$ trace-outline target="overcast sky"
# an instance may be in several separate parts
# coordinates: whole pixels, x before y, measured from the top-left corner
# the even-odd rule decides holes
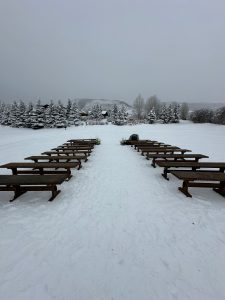
[[[16,99],[35,100],[39,97],[45,101],[49,99],[90,98],[120,99],[131,103],[140,92],[145,99],[155,93],[161,100],[190,102],[197,101],[225,102],[225,0],[60,0],[0,0],[0,100],[9,101]]]

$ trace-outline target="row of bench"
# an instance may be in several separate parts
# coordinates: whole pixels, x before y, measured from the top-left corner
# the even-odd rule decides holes
[[[178,147],[152,140],[147,140],[131,141],[127,140],[125,144],[130,145],[143,155],[148,159],[152,159],[152,166],[155,167],[157,165],[164,168],[162,175],[165,179],[169,180],[168,173],[170,173],[179,179],[183,181],[182,187],[177,188],[188,197],[192,197],[188,189],[190,187],[213,188],[213,190],[223,196],[225,196],[225,162],[199,162],[200,159],[204,158],[208,158],[208,156],[202,154],[186,153],[192,151],[187,149],[182,149]]]
[[[70,180],[72,176],[71,169],[76,168],[79,170],[82,166],[82,160],[87,161],[94,147],[97,143],[97,139],[72,139],[54,149],[45,152],[41,155],[28,157],[24,160],[32,160],[32,162],[14,162],[1,165],[0,168],[12,170],[12,175],[0,175],[0,191],[13,191],[14,193],[13,201],[27,191],[51,191],[51,196],[49,200],[50,202],[61,192],[57,188],[57,186],[66,180]]]

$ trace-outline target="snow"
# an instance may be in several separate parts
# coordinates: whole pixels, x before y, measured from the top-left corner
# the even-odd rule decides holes
[[[142,138],[153,139],[193,150],[193,152],[209,155],[211,161],[225,161],[225,126],[184,122],[180,124],[168,124],[125,126],[82,126],[63,129],[49,129],[35,130],[0,127],[0,145],[1,163],[13,161],[22,161],[24,157],[37,154],[61,144],[70,138],[101,138],[101,145],[96,146],[89,160],[80,171],[74,170],[72,179],[59,187],[62,191],[53,202],[48,202],[49,192],[28,192],[12,203],[8,203],[12,195],[8,192],[0,192],[0,229],[1,233],[0,246],[0,291],[1,299],[34,300],[44,299],[115,300],[147,300],[151,299],[164,300],[185,299],[200,300],[225,299],[225,259],[225,200],[210,189],[191,189],[194,198],[187,198],[176,189],[182,183],[170,174],[170,182],[163,179],[160,168],[153,169],[146,159],[129,146],[120,146],[120,140],[136,133]],[[1,169],[0,174],[9,173]]]

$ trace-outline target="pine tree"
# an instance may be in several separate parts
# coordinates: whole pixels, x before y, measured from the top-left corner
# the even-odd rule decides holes
[[[168,123],[168,114],[166,105],[164,105],[166,104],[162,105],[160,113],[160,120],[164,123]]]
[[[113,106],[111,117],[112,124],[113,123],[116,121],[118,113],[118,107],[115,103]]]
[[[72,105],[70,112],[70,114],[68,118],[68,123],[71,125],[77,125],[80,119],[80,114],[78,106],[76,102],[73,102]]]
[[[62,104],[60,100],[58,101],[57,112],[56,123],[56,127],[59,128],[67,127],[66,110],[64,106]]]
[[[167,117],[166,118],[166,122],[164,123],[169,123],[173,122],[174,118],[173,112],[173,108],[171,104],[170,104],[167,109],[166,113]]]
[[[19,107],[16,101],[15,100],[11,106],[11,109],[9,119],[9,121],[12,127],[17,127],[18,123],[19,113]]]
[[[150,125],[151,124],[155,123],[156,119],[156,115],[154,107],[150,110],[150,111],[148,115],[148,120]]]
[[[173,108],[173,112],[172,121],[170,122],[175,123],[179,123],[180,115],[180,108],[179,104],[175,103],[177,104],[174,104]]]
[[[68,99],[68,101],[66,109],[66,113],[67,119],[68,119],[71,113],[72,103],[71,99]]]

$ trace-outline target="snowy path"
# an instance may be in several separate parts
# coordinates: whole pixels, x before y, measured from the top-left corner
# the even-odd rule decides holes
[[[225,208],[224,199],[210,191],[194,192],[195,197],[190,201],[177,191],[178,182],[174,177],[168,182],[161,177],[159,168],[155,169],[149,166],[150,163],[130,147],[118,145],[121,137],[128,136],[135,128],[122,129],[115,127],[101,128],[87,130],[80,128],[79,137],[101,137],[102,145],[96,147],[92,156],[80,171],[73,171],[75,177],[61,186],[62,193],[51,203],[47,202],[47,194],[28,193],[12,204],[8,203],[9,193],[1,193],[2,199],[0,210],[1,229],[0,290],[1,299],[8,300],[70,299],[123,300],[176,299],[209,300],[214,299],[221,300],[225,298],[224,277],[225,271]],[[74,132],[67,130],[62,137],[55,133],[50,139],[44,131],[39,148],[40,152],[60,143],[73,136]],[[30,135],[30,152],[37,148],[39,140],[35,142]],[[27,152],[21,147],[17,155],[24,157]],[[157,138],[166,141],[160,137],[160,127]],[[5,154],[5,161],[11,153]]]

